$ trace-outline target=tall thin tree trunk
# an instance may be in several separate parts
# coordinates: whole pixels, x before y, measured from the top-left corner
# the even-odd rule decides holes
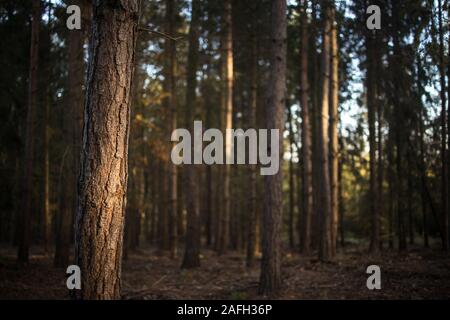
[[[366,34],[367,79],[366,77],[367,95],[368,120],[369,132],[369,166],[370,170],[369,195],[370,202],[369,205],[370,211],[371,229],[370,246],[369,251],[376,254],[379,250],[379,245],[380,239],[379,230],[378,193],[376,171],[376,153],[377,149],[376,138],[376,106],[377,102],[376,73],[376,58],[374,53],[375,49],[375,36],[367,29]]]
[[[167,66],[166,79],[168,92],[167,103],[169,114],[169,127],[171,132],[177,128],[177,112],[176,89],[176,50],[175,41],[166,39]],[[169,202],[169,212],[170,253],[172,258],[176,258],[178,249],[177,246],[178,242],[177,231],[177,167],[169,160],[168,170],[169,169],[168,175],[169,181],[168,180],[169,190],[168,194]],[[175,0],[166,0],[166,9],[167,31],[168,34],[173,36],[175,32]],[[171,142],[172,148],[176,142]]]
[[[287,121],[289,125],[289,150],[290,154],[289,165],[289,214],[288,230],[289,240],[289,245],[292,250],[295,242],[294,237],[294,215],[295,217],[294,208],[295,191],[294,176],[293,149],[294,139],[293,125],[292,112],[289,104],[287,104],[287,111],[288,117]]]
[[[450,183],[450,134],[449,136],[450,128],[450,37],[448,37],[448,43],[447,66],[447,106],[448,104],[447,111],[447,155],[446,153],[447,169],[446,173],[447,175],[447,219],[446,217],[447,225],[447,242],[450,247],[450,223],[448,222],[450,218],[450,191],[448,190]],[[448,11],[447,16],[450,20],[450,2],[447,0],[447,9]],[[449,24],[449,20],[447,20],[447,24]]]
[[[225,29],[224,46],[225,70],[225,99],[224,130],[232,128],[233,118],[233,83],[234,71],[233,52],[232,17],[232,0],[225,0]],[[221,224],[218,253],[222,254],[226,253],[229,245],[230,217],[231,203],[230,199],[231,193],[231,167],[227,163],[223,168],[223,208],[220,225]],[[232,152],[232,136],[226,133],[225,140],[225,157],[230,157]]]
[[[320,162],[318,149],[319,129],[319,123],[321,115],[320,108],[321,81],[320,68],[320,57],[317,48],[316,38],[318,38],[320,22],[316,12],[318,11],[317,4],[316,2],[312,2],[312,18],[310,30],[310,40],[311,42],[309,46],[312,64],[311,71],[311,93],[310,93],[312,105],[311,111],[312,119],[311,123],[312,125],[312,142],[311,146],[312,154],[312,184],[313,206],[311,224],[311,247],[317,250],[320,240],[320,218],[319,214],[320,200],[319,174],[320,166]]]
[[[336,249],[338,233],[339,206],[338,189],[338,160],[339,156],[338,145],[338,115],[339,93],[338,71],[339,65],[338,36],[337,29],[335,8],[333,4],[331,11],[330,58],[330,91],[329,95],[330,99],[329,104],[330,121],[329,124],[329,150],[330,166],[331,218],[331,248],[332,256],[336,255]]]
[[[391,123],[389,130],[389,134],[387,144],[388,171],[389,196],[388,201],[389,202],[388,206],[388,244],[390,249],[394,249],[394,215],[395,207],[394,200],[395,184],[394,157],[393,142],[394,130]]]
[[[310,91],[308,77],[308,36],[307,15],[306,11],[307,7],[307,1],[303,0],[300,17],[301,35],[300,77],[300,95],[301,115],[302,121],[301,128],[302,150],[301,148],[302,166],[302,207],[300,227],[300,253],[309,254],[311,247],[311,236],[312,214],[313,207],[312,172],[311,136],[310,118],[309,111],[308,96]]]
[[[342,156],[339,160],[338,169],[338,186],[339,208],[339,223],[340,243],[342,248],[346,247],[345,246],[345,233],[344,222],[345,210],[343,198],[343,188],[342,181],[343,165],[343,161]]]
[[[423,235],[424,247],[427,248],[429,247],[428,220],[427,222],[427,206],[426,195],[425,178],[426,180],[425,173],[426,170],[425,165],[425,159],[424,136],[424,127],[423,106],[421,106],[419,113],[419,128],[420,150],[420,160],[421,176],[422,182],[421,187],[422,217],[423,231]]]
[[[269,175],[264,177],[265,196],[263,222],[262,243],[262,255],[259,293],[266,295],[274,294],[280,290],[282,282],[281,277],[281,229],[283,205],[282,202],[282,172],[280,169],[275,175]],[[266,117],[267,129],[279,129],[279,143],[278,150],[271,150],[271,152],[278,152],[280,162],[282,161],[283,147],[283,134],[284,126],[283,113],[285,106],[286,95],[285,91],[286,71],[286,0],[272,0],[271,38],[272,44],[271,52],[270,77],[268,92],[268,99]]]
[[[321,81],[322,93],[319,124],[318,137],[317,141],[318,145],[317,151],[319,160],[318,173],[318,189],[319,197],[318,201],[319,227],[319,259],[322,261],[328,261],[333,259],[333,254],[331,240],[331,208],[330,189],[328,137],[329,102],[330,62],[330,44],[331,22],[331,9],[329,1],[323,3],[322,7],[323,11],[324,24],[322,50],[322,77]]]
[[[405,179],[403,162],[405,159],[405,144],[406,138],[405,115],[404,104],[400,97],[402,90],[402,78],[403,71],[401,68],[403,61],[400,43],[399,28],[398,23],[400,16],[398,5],[398,2],[394,0],[392,3],[392,14],[394,30],[393,39],[393,65],[392,69],[393,73],[394,91],[396,94],[394,98],[394,106],[396,110],[394,117],[395,123],[395,140],[397,152],[396,157],[396,179],[397,201],[398,236],[399,240],[399,251],[407,250],[405,214],[405,194],[404,177]]]
[[[384,174],[383,173],[383,141],[382,136],[383,108],[382,104],[379,99],[380,95],[380,88],[379,84],[381,80],[381,64],[379,51],[379,47],[380,43],[377,38],[375,51],[376,61],[376,77],[377,81],[375,102],[376,104],[378,119],[378,125],[377,129],[378,139],[377,144],[378,154],[377,191],[378,201],[377,212],[377,216],[375,222],[375,236],[378,235],[378,241],[375,239],[373,240],[379,244],[380,249],[382,248],[381,223],[381,219],[383,216],[384,208],[383,185]]]
[[[158,246],[157,255],[164,255],[167,250],[169,250],[170,245],[169,228],[168,209],[169,211],[167,198],[168,190],[168,179],[166,179],[167,175],[167,168],[168,166],[167,161],[160,160],[160,181],[158,197],[158,217],[157,240]]]
[[[113,6],[109,3],[97,0],[93,4],[93,32],[90,53],[86,100],[78,204],[76,240],[76,263],[81,269],[82,288],[79,296],[84,299],[118,299],[120,295],[120,283],[124,220],[128,171],[128,144],[131,94],[138,19],[138,0],[121,0],[119,6]]]
[[[409,244],[412,245],[415,243],[414,227],[413,206],[413,205],[412,201],[408,201],[408,226]],[[407,191],[409,196],[414,197],[413,183],[412,178],[412,174],[409,174],[407,180]],[[408,173],[409,172],[414,172],[411,170],[413,170],[411,161],[411,152],[408,152],[407,157],[408,157],[407,162]]]
[[[63,117],[63,131],[68,146],[66,156],[63,162],[61,193],[59,216],[57,220],[56,240],[54,260],[54,265],[58,267],[67,267],[69,260],[69,252],[73,242],[72,237],[73,223],[76,207],[76,194],[79,163],[79,145],[78,141],[82,138],[78,135],[81,131],[79,127],[80,124],[78,120],[82,111],[84,101],[83,96],[84,70],[84,50],[83,48],[85,40],[84,33],[85,25],[82,30],[72,30],[68,32],[68,92],[66,101],[67,107]],[[82,12],[86,9],[83,1],[76,1]]]
[[[51,221],[50,198],[50,169],[49,146],[49,133],[50,129],[49,122],[49,104],[50,102],[47,93],[47,99],[45,107],[45,117],[44,140],[44,197],[43,220],[43,232],[44,248],[46,253],[48,253],[50,249],[50,241]]]
[[[438,5],[439,38],[439,67],[440,79],[441,119],[441,146],[442,168],[441,184],[442,192],[441,190],[442,206],[442,246],[443,250],[447,251],[449,247],[449,232],[448,189],[448,180],[447,147],[447,141],[446,100],[445,75],[444,52],[444,36],[442,10],[442,1],[438,0]]]
[[[50,127],[50,113],[51,95],[52,95],[50,86],[46,88],[44,112],[45,110],[44,120],[45,124],[44,129],[43,145],[44,153],[44,196],[43,219],[42,223],[43,227],[43,243],[46,254],[49,254],[50,250],[51,236],[51,220],[50,197],[50,156],[49,149]],[[47,8],[48,20],[48,32],[47,36],[50,40],[53,31],[51,27],[52,21],[52,6],[50,1]],[[46,76],[49,84],[51,80],[51,64],[47,63],[46,69],[47,73]],[[51,53],[51,46],[49,46],[48,53]]]
[[[24,198],[22,202],[22,211],[20,216],[18,258],[19,262],[27,263],[29,258],[30,234],[30,227],[32,215],[32,207],[34,156],[34,139],[33,130],[35,119],[35,110],[37,106],[38,84],[38,80],[39,36],[39,27],[41,16],[41,7],[40,0],[33,0],[32,5],[31,39],[30,52],[29,82],[28,101],[26,124],[24,173],[22,185],[23,193]]]
[[[248,181],[249,185],[248,212],[248,221],[247,226],[248,230],[246,263],[247,267],[252,267],[254,263],[256,244],[257,222],[257,179],[256,175],[257,165],[249,165],[249,177]],[[255,31],[251,36],[251,43],[249,67],[250,89],[248,123],[250,128],[256,128],[257,94],[258,87],[257,78],[257,69],[258,65],[257,54],[257,40],[256,38],[257,34]],[[252,11],[252,27],[256,28],[255,10]]]
[[[200,210],[198,200],[198,188],[197,184],[198,176],[198,171],[194,164],[187,166],[186,174],[187,220],[186,238],[185,249],[183,260],[181,268],[194,268],[200,266]],[[193,123],[195,119],[196,111],[196,90],[197,82],[196,75],[198,63],[199,38],[200,4],[199,0],[193,0],[191,11],[191,24],[189,32],[189,45],[187,71],[186,109],[191,130],[193,133]]]

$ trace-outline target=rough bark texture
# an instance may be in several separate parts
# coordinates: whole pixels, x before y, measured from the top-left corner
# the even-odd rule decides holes
[[[88,75],[80,175],[77,219],[76,246],[77,263],[81,269],[82,288],[80,292],[80,299],[116,299],[120,297],[120,281],[123,231],[128,171],[128,143],[130,115],[131,86],[134,64],[134,50],[136,42],[138,15],[138,0],[102,1],[98,0],[93,2],[93,24]]]
[[[311,135],[310,120],[308,98],[309,93],[308,68],[308,35],[306,7],[308,1],[304,0],[303,3],[300,16],[301,36],[302,42],[300,62],[300,99],[302,123],[301,131],[302,137],[302,164],[301,168],[302,172],[302,208],[300,228],[300,249],[301,253],[308,254],[311,248],[311,229],[313,204],[312,181],[312,166],[311,143]]]
[[[285,99],[286,61],[286,0],[272,0],[271,42],[272,44],[269,85],[268,89],[268,100],[266,109],[267,129],[279,129],[279,148],[280,170],[274,175],[264,177],[265,196],[264,207],[262,241],[262,255],[260,281],[259,290],[260,294],[268,295],[276,293],[280,290],[282,282],[280,269],[281,263],[280,241],[283,205],[282,202],[282,163],[283,139]],[[275,150],[269,150],[271,153]]]
[[[198,200],[198,182],[197,184],[198,171],[195,164],[187,165],[186,176],[186,191],[187,213],[186,242],[184,256],[181,268],[194,268],[200,266],[200,212]],[[198,63],[199,37],[199,0],[193,0],[192,5],[191,24],[189,34],[189,44],[188,61],[187,80],[186,103],[186,108],[191,130],[193,133],[193,125],[195,117],[196,97],[196,87],[197,85],[196,74]],[[193,147],[193,140],[191,142]]]
[[[18,241],[19,239],[18,256],[18,262],[28,262],[30,241],[30,222],[32,211],[33,178],[34,158],[34,143],[33,130],[35,118],[35,110],[37,105],[38,73],[39,28],[41,13],[40,0],[33,0],[32,5],[31,40],[30,53],[29,87],[28,96],[28,103],[26,124],[24,172],[22,185],[23,199],[21,207]]]

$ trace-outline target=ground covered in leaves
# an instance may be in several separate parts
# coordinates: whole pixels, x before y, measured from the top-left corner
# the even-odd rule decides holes
[[[283,260],[284,291],[276,298],[283,299],[450,299],[450,254],[445,254],[437,250],[415,248],[407,253],[400,254],[394,251],[386,251],[377,256],[370,256],[362,250],[346,248],[345,252],[339,253],[335,262],[322,264],[313,256],[307,257],[292,253],[285,253]],[[123,263],[122,282],[123,299],[262,299],[257,294],[259,270],[259,260],[253,268],[245,268],[245,255],[238,253],[230,253],[220,257],[208,249],[202,252],[202,267],[192,270],[183,270],[179,269],[181,258],[174,260],[164,256],[157,256],[155,248],[146,248],[130,254],[128,259]],[[15,250],[10,247],[0,247],[0,299],[65,299],[69,298],[65,283],[65,270],[53,268],[51,256],[47,255],[39,248],[33,248],[30,263],[26,265],[18,265],[15,261]],[[370,291],[366,286],[366,267],[373,264],[380,266],[382,289]]]

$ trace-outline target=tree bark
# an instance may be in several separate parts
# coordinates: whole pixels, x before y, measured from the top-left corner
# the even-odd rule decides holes
[[[292,250],[295,242],[294,237],[294,215],[295,217],[294,208],[295,208],[294,203],[295,195],[294,172],[293,154],[294,136],[293,127],[292,112],[288,103],[287,106],[287,111],[288,117],[287,121],[289,126],[289,150],[290,154],[289,163],[289,212],[288,233],[289,237],[289,245]]]
[[[224,78],[225,83],[224,126],[224,130],[232,128],[233,120],[233,82],[234,72],[233,51],[232,18],[232,0],[226,0],[225,3],[224,29],[225,33],[224,46],[225,71]],[[231,169],[230,165],[226,164],[223,167],[223,207],[220,225],[220,234],[218,252],[220,254],[226,253],[229,245],[230,220],[231,200],[230,202],[231,190]],[[225,139],[225,158],[232,154],[232,146],[231,135],[226,134]]]
[[[247,239],[247,248],[246,263],[247,267],[252,267],[254,263],[256,244],[257,222],[257,179],[256,175],[257,165],[249,165],[249,177],[248,181],[249,185],[248,212],[248,221],[247,226],[248,230]],[[255,31],[251,36],[250,43],[251,41],[249,68],[250,87],[248,123],[250,128],[256,128],[257,94],[258,87],[257,76],[258,71],[257,48],[257,34]],[[252,14],[252,24],[253,30],[256,30],[256,23],[255,10],[253,7]]]
[[[41,7],[40,0],[33,0],[32,5],[31,39],[30,52],[29,82],[28,101],[26,124],[24,172],[22,186],[23,194],[22,211],[20,217],[18,257],[19,262],[27,263],[29,258],[30,234],[30,228],[32,213],[34,154],[34,139],[33,130],[35,119],[35,110],[37,106],[38,74],[39,46],[39,27],[41,16]]]
[[[421,188],[421,197],[422,213],[423,235],[424,247],[427,248],[429,247],[428,220],[427,222],[427,210],[426,191],[425,182],[426,178],[425,173],[426,170],[425,165],[425,159],[424,136],[424,121],[423,112],[424,107],[421,105],[419,116],[419,125],[420,157],[419,164],[420,162],[421,181],[422,179]]]
[[[320,113],[318,136],[318,147],[317,149],[319,161],[318,172],[318,189],[319,196],[318,211],[320,224],[319,227],[319,259],[325,262],[333,259],[333,254],[331,240],[331,210],[330,187],[328,138],[329,103],[330,61],[330,44],[331,22],[331,9],[329,1],[322,4],[324,24],[322,51],[322,95]]]
[[[82,288],[80,292],[80,299],[118,299],[120,295],[120,281],[123,233],[128,171],[128,138],[129,134],[131,93],[138,19],[138,0],[104,1],[95,0],[93,4],[93,31],[90,52],[86,99],[83,140],[81,156],[81,171],[79,185],[76,242],[76,251],[77,263],[81,270]]]
[[[168,92],[168,96],[166,100],[168,111],[169,109],[169,127],[171,132],[177,128],[177,112],[176,89],[176,74],[177,70],[176,57],[176,49],[175,42],[166,38],[166,48],[165,48],[167,56],[166,73],[166,89]],[[177,224],[177,166],[170,161],[169,160],[168,175],[169,179],[168,183],[169,187],[169,191],[168,195],[169,199],[169,218],[170,252],[172,259],[177,256],[178,245]],[[166,9],[167,31],[169,35],[174,36],[175,32],[175,0],[166,0]],[[171,147],[175,146],[176,142],[171,142]]]
[[[448,181],[447,146],[447,139],[446,102],[446,94],[444,54],[444,36],[442,10],[442,1],[438,0],[438,5],[439,38],[439,67],[440,79],[441,119],[441,148],[442,166],[441,181],[442,215],[442,247],[444,251],[447,251],[449,247],[449,233],[448,190]]]
[[[195,164],[187,165],[186,176],[187,226],[186,233],[186,238],[185,251],[181,268],[194,268],[200,266],[200,212],[198,200],[198,185],[197,187],[198,171]],[[196,75],[198,64],[199,38],[200,6],[199,0],[193,0],[191,11],[191,24],[189,32],[189,47],[188,56],[187,79],[186,104],[186,108],[191,130],[193,133],[193,125],[196,113],[196,92],[197,82]]]
[[[281,243],[282,203],[282,172],[281,169],[276,174],[264,176],[265,195],[262,240],[262,254],[261,269],[259,289],[260,294],[268,295],[277,293],[280,289],[282,284],[281,273]],[[285,94],[286,68],[286,0],[272,0],[271,42],[272,44],[270,71],[270,76],[268,92],[268,101],[266,109],[267,129],[279,129],[279,144],[278,148],[280,162],[282,162],[284,120],[283,112],[285,107],[286,93]]]
[[[331,252],[333,257],[336,253],[336,249],[338,233],[339,205],[338,192],[338,160],[339,156],[338,145],[338,115],[339,93],[339,85],[338,72],[339,64],[338,37],[334,4],[331,8],[330,60],[330,94],[329,111],[330,115],[329,130],[329,151],[330,167],[331,217]]]
[[[306,11],[307,7],[307,1],[303,0],[300,17],[301,35],[302,42],[300,62],[300,99],[302,123],[301,127],[302,143],[302,208],[300,228],[300,252],[304,254],[309,254],[311,247],[311,235],[312,213],[313,206],[312,169],[311,138],[310,118],[309,111],[308,96],[310,91],[308,77],[308,36],[307,15]]]
[[[379,250],[379,245],[380,239],[379,230],[378,193],[376,171],[376,152],[377,148],[376,139],[376,116],[377,92],[376,71],[375,42],[374,36],[368,29],[366,32],[366,46],[367,68],[367,76],[366,80],[367,94],[368,121],[369,133],[369,168],[370,172],[369,183],[369,206],[371,226],[370,246],[369,251],[376,254]]]
[[[84,52],[84,48],[86,27],[83,20],[82,30],[72,30],[68,31],[68,92],[66,102],[66,110],[63,117],[63,131],[67,146],[65,160],[63,163],[60,208],[57,223],[54,262],[55,267],[66,267],[69,263],[69,251],[73,241],[71,237],[73,228],[73,221],[76,209],[76,193],[79,164],[80,146],[79,142],[81,139],[81,124],[78,120],[81,118],[83,105],[84,101],[83,96],[83,84],[85,79]],[[79,6],[83,14],[87,9],[84,1],[78,0],[75,4]]]
[[[398,22],[400,18],[400,15],[397,1],[392,1],[393,35],[393,48],[392,67],[394,87],[395,96],[394,97],[394,106],[396,110],[394,118],[395,122],[395,129],[396,157],[396,179],[397,201],[397,217],[398,221],[397,225],[398,229],[399,247],[399,251],[407,250],[405,214],[405,199],[404,172],[403,161],[405,158],[405,153],[406,129],[404,124],[405,120],[405,107],[403,101],[400,100],[400,96],[402,92],[402,75],[403,71],[401,68],[403,61],[400,43],[399,29]]]

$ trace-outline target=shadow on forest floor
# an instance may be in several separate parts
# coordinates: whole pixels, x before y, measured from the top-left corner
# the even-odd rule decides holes
[[[387,251],[372,257],[359,250],[354,249],[338,254],[336,261],[332,263],[322,264],[314,257],[302,257],[297,254],[284,254],[283,266],[284,289],[278,298],[284,299],[450,299],[450,256],[437,251],[416,248],[403,255],[393,251]],[[202,254],[202,267],[191,270],[179,270],[181,257],[175,260],[162,256],[157,256],[153,248],[145,248],[129,255],[129,259],[123,262],[122,283],[122,295],[126,299],[261,299],[257,294],[259,271],[259,261],[255,262],[255,267],[249,269],[245,267],[245,256],[236,252],[218,257],[212,250],[204,250]],[[18,265],[15,261],[15,249],[3,246],[0,250],[0,299],[65,299],[69,297],[65,284],[65,270],[53,268],[51,257],[44,254],[43,249],[33,248],[30,263],[26,266]],[[366,287],[366,280],[369,275],[365,273],[367,266],[373,264],[380,265],[382,289],[370,291]]]

